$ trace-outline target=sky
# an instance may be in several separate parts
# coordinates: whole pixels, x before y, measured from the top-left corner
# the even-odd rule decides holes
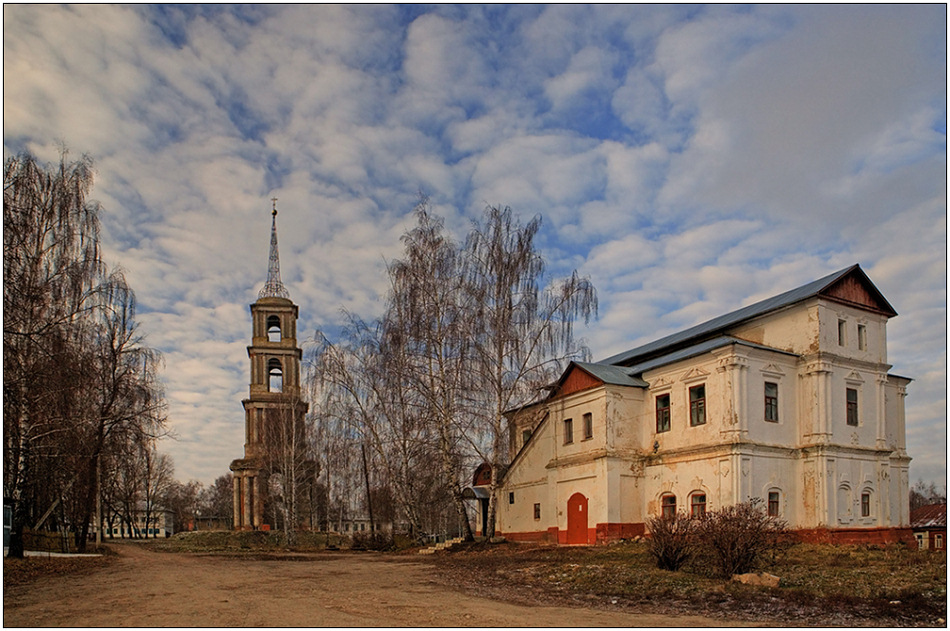
[[[98,175],[91,197],[102,203],[102,246],[108,265],[123,268],[136,295],[145,342],[163,353],[169,425],[177,437],[161,446],[175,461],[177,478],[209,484],[243,454],[243,399],[248,395],[249,308],[266,279],[272,197],[277,201],[282,280],[300,311],[297,336],[302,345],[318,328],[333,335],[347,310],[368,320],[380,315],[387,288],[386,262],[397,258],[421,191],[459,238],[489,205],[509,206],[524,220],[543,215],[538,242],[551,279],[576,271],[591,278],[599,293],[599,319],[577,329],[599,360],[859,263],[900,315],[887,325],[891,372],[914,379],[905,402],[912,479],[946,484],[947,340],[947,18],[945,5],[597,5],[341,5],[3,5],[3,138],[5,158],[25,150],[54,163],[62,146],[94,158]]]

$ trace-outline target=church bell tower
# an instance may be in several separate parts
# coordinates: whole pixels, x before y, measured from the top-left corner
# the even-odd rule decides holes
[[[309,405],[301,399],[300,376],[301,349],[297,347],[296,330],[298,307],[290,300],[289,293],[280,280],[276,219],[277,211],[274,199],[268,273],[266,283],[259,293],[258,300],[250,306],[252,329],[251,345],[247,349],[250,362],[249,396],[242,401],[245,412],[245,435],[244,458],[234,460],[230,466],[233,476],[233,522],[235,530],[258,530],[265,524],[265,508],[268,504],[269,476],[279,472],[280,446],[276,437],[280,436],[279,428],[290,423],[291,432],[302,426]]]

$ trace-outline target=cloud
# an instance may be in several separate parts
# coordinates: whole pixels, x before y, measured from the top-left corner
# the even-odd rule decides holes
[[[385,263],[397,256],[419,192],[425,192],[459,238],[487,204],[509,205],[525,219],[539,213],[545,218],[538,239],[553,277],[577,270],[590,276],[600,291],[600,320],[580,331],[601,358],[860,262],[900,313],[889,325],[890,360],[896,373],[912,376],[906,408],[913,477],[946,477],[945,454],[926,439],[946,436],[946,8],[939,5],[895,6],[424,6],[4,5],[4,151],[31,150],[44,160],[56,160],[59,141],[96,159],[98,174],[93,196],[103,202],[104,251],[110,263],[123,265],[138,296],[143,332],[164,353],[170,423],[180,438],[168,445],[181,477],[211,482],[242,452],[248,310],[266,276],[271,197],[278,197],[282,276],[300,310],[300,338],[341,325],[343,308],[370,320],[379,314],[387,287]]]

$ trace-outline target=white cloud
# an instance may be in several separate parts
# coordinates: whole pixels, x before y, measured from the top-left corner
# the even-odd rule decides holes
[[[96,157],[107,259],[124,267],[137,294],[147,339],[165,353],[170,422],[180,439],[169,445],[181,477],[211,481],[242,453],[248,310],[266,274],[270,197],[278,196],[282,278],[301,309],[300,338],[339,325],[341,307],[369,319],[379,314],[386,289],[385,260],[398,256],[418,191],[429,193],[452,233],[460,236],[488,204],[509,205],[525,219],[539,212],[545,219],[539,239],[555,276],[579,267],[600,289],[601,319],[580,332],[601,358],[860,262],[901,314],[888,327],[893,372],[914,377],[906,404],[913,476],[946,476],[945,452],[928,445],[926,436],[946,436],[946,9],[940,5],[805,7],[581,6],[209,6],[4,5],[4,153],[28,149],[55,161],[59,142]]]

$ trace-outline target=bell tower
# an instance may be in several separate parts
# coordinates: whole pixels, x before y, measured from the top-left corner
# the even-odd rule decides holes
[[[250,362],[249,396],[242,401],[245,412],[245,435],[244,458],[232,461],[234,503],[233,508],[235,530],[257,530],[264,524],[264,511],[268,500],[268,475],[278,471],[280,457],[276,437],[280,435],[277,427],[290,423],[293,432],[301,426],[309,405],[301,399],[300,376],[301,349],[297,347],[296,330],[298,307],[290,300],[289,293],[280,280],[276,219],[276,197],[273,204],[268,276],[256,302],[250,305],[252,328],[251,344],[247,349]]]

